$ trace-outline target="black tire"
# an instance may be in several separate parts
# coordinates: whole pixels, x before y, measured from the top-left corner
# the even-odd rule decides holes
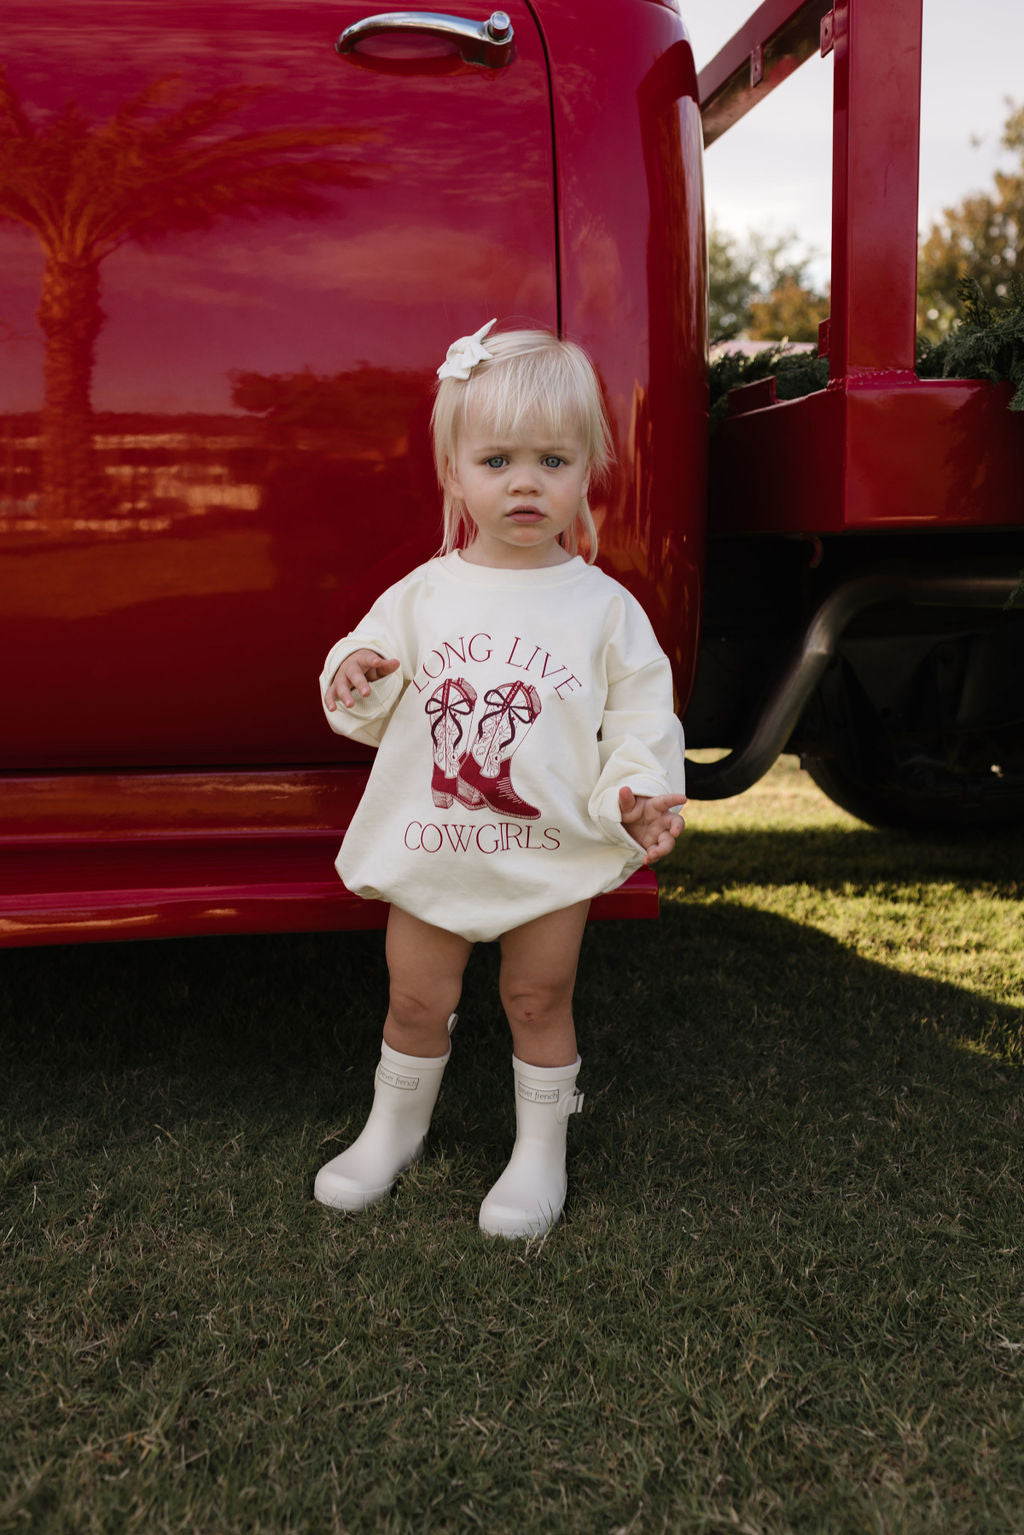
[[[997,781],[980,792],[972,792],[973,787],[950,778],[943,783],[904,788],[859,780],[837,760],[806,756],[803,765],[816,785],[837,805],[871,826],[915,832],[937,831],[948,832],[1016,827],[1024,824],[1024,794],[1014,788],[1003,790]]]

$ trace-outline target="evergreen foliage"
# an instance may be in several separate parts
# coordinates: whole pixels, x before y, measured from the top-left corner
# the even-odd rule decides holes
[[[925,337],[919,338],[917,372],[923,378],[964,378],[983,379],[993,383],[1010,382],[1015,390],[1008,407],[1012,410],[1024,411],[1024,276],[1017,274],[1010,280],[1005,300],[994,304],[986,298],[979,282],[973,278],[962,278],[957,286],[963,314],[942,342],[932,343]]]
[[[738,387],[772,376],[776,379],[776,399],[783,400],[797,398],[824,388],[829,378],[829,361],[813,352],[794,350],[784,341],[751,355],[735,350],[726,351],[711,360],[709,371],[710,403],[710,423],[712,431],[727,412],[729,392]]]
[[[943,340],[935,344],[925,336],[918,337],[916,370],[920,378],[982,379],[992,383],[1010,383],[1014,390],[1008,408],[1024,412],[1024,276],[1018,274],[1009,280],[1005,301],[990,303],[976,279],[963,277],[958,284],[963,315]],[[808,351],[793,351],[785,342],[748,356],[739,350],[726,351],[712,360],[709,369],[710,405],[709,425],[712,433],[728,410],[728,395],[732,389],[775,375],[777,400],[798,398],[826,387],[829,376],[828,360]],[[1008,600],[1007,607],[1024,602],[1024,571],[1021,583]]]
[[[1009,409],[1024,412],[1024,276],[1016,275],[1009,281],[1006,299],[1000,302],[989,302],[975,278],[962,278],[958,287],[963,314],[948,335],[938,343],[919,336],[916,369],[919,377],[977,379],[1014,385]],[[796,351],[783,342],[748,356],[740,350],[727,350],[712,360],[709,370],[712,429],[727,412],[727,396],[732,389],[775,375],[778,400],[797,398],[825,387],[829,376],[828,360],[807,351]]]

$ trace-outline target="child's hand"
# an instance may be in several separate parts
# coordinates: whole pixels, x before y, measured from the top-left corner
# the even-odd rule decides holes
[[[324,694],[324,703],[327,711],[334,711],[339,700],[347,709],[353,707],[355,701],[353,695],[358,692],[362,697],[369,697],[371,684],[392,673],[401,666],[398,659],[384,659],[377,653],[367,649],[362,649],[349,654],[342,662],[331,683]]]
[[[671,851],[678,836],[684,828],[685,822],[675,810],[687,802],[683,794],[668,794],[650,797],[634,795],[631,789],[624,787],[619,790],[619,804],[622,823],[629,833],[645,851],[644,866],[650,866]]]

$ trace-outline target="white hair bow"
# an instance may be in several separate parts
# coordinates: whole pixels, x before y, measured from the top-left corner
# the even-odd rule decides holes
[[[495,318],[488,322],[472,335],[459,338],[449,346],[445,360],[436,371],[439,379],[452,378],[464,381],[470,378],[472,370],[480,361],[492,359],[493,354],[482,345],[483,339],[497,322]]]

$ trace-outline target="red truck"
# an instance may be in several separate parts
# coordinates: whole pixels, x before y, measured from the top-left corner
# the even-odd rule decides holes
[[[914,376],[914,309],[921,0],[768,0],[699,78],[679,9],[665,0],[555,0],[486,13],[371,12],[362,0],[75,4],[13,0],[5,12],[0,157],[1,486],[0,495],[0,944],[379,925],[383,909],[351,897],[336,880],[332,858],[367,775],[368,752],[328,733],[315,689],[322,656],[383,588],[437,549],[439,512],[426,431],[434,371],[450,340],[490,318],[548,326],[583,343],[599,367],[619,458],[599,516],[602,564],[638,595],[671,658],[690,743],[729,749],[721,762],[693,764],[690,797],[732,795],[756,780],[783,749],[800,750],[827,792],[877,823],[1010,819],[1024,807],[1023,620],[1006,604],[1022,562],[1024,438],[998,386]],[[770,381],[736,393],[707,465],[706,257],[702,149],[817,47],[834,52],[836,89],[830,385],[800,401],[774,402]],[[594,903],[596,917],[653,913],[657,887],[648,873]]]

